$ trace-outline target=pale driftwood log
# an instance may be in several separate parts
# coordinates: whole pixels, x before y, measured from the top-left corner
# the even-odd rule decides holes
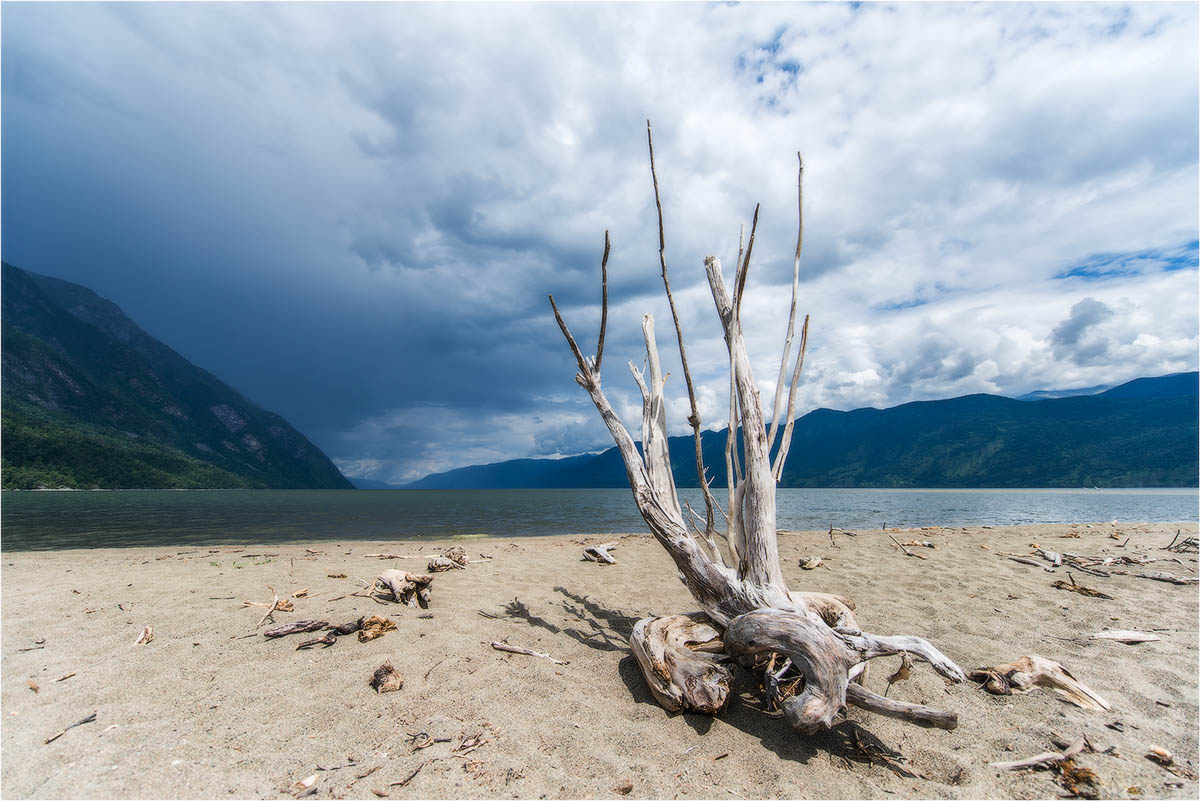
[[[1037,685],[1053,689],[1071,703],[1082,708],[1103,711],[1111,709],[1109,703],[1077,679],[1060,663],[1036,655],[1022,656],[1013,662],[990,667],[983,667],[971,673],[971,680],[982,683],[983,688],[994,694],[1028,693]]]
[[[716,714],[723,710],[728,702],[732,677],[727,667],[718,663],[712,654],[723,651],[724,646],[720,639],[721,634],[701,612],[692,614],[645,618],[635,624],[630,639],[631,649],[652,693],[661,706],[671,712],[688,711]]]
[[[369,594],[373,597],[382,596],[384,600],[388,600],[414,607],[428,608],[430,600],[430,587],[434,576],[411,573],[397,569],[389,569],[381,572],[371,587]]]
[[[641,452],[605,394],[600,371],[607,311],[608,232],[601,264],[601,328],[595,356],[584,356],[552,295],[549,299],[556,321],[577,363],[576,382],[587,392],[622,457],[635,503],[654,537],[670,556],[682,581],[704,613],[713,632],[722,634],[726,652],[757,668],[760,659],[776,663],[772,655],[784,656],[785,668],[803,677],[804,689],[783,702],[787,719],[802,732],[828,727],[847,702],[847,686],[852,677],[863,680],[866,660],[886,654],[908,653],[927,662],[953,681],[964,679],[962,671],[929,643],[914,637],[875,637],[860,631],[847,603],[821,595],[790,592],[783,578],[777,543],[775,490],[790,443],[795,396],[807,341],[807,317],[789,390],[788,419],[773,460],[771,451],[780,422],[777,401],[769,433],[739,316],[756,236],[758,211],[756,207],[748,241],[738,255],[731,287],[727,286],[719,258],[710,255],[703,262],[730,362],[730,411],[726,448],[726,474],[730,484],[725,539],[727,554],[716,546],[711,495],[697,437],[697,470],[708,508],[704,530],[691,531],[680,507],[669,460],[662,372],[652,318],[647,314],[642,325],[646,352],[645,374],[629,364],[643,399]],[[682,704],[688,690],[647,656],[651,643],[662,643],[663,659],[667,657],[666,633],[653,635],[645,622],[632,640],[644,653],[638,664],[663,705]],[[666,271],[665,249],[657,173],[651,163],[659,221],[659,247],[664,286],[673,314],[684,376],[691,402],[690,425],[698,433],[700,424],[681,332]],[[933,726],[948,718],[876,701],[872,694],[853,692],[865,708]],[[798,264],[803,232],[802,216],[797,241],[789,322],[780,374],[787,375],[798,299]],[[799,678],[788,678],[788,687],[799,689]],[[739,428],[742,432],[740,453],[734,448]]]
[[[454,546],[443,552],[443,557],[452,561],[461,566],[467,566],[469,559],[466,550],[460,546]]]
[[[922,727],[951,730],[957,727],[958,720],[956,714],[942,711],[925,706],[904,702],[879,695],[851,682],[847,687],[847,703],[874,713],[906,721]]]
[[[585,560],[602,564],[615,564],[616,560],[609,551],[617,547],[618,543],[614,542],[610,542],[604,544],[586,547],[583,551],[583,556]]]

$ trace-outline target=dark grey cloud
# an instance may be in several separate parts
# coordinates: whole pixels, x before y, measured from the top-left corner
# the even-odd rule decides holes
[[[299,4],[5,5],[0,55],[4,258],[25,268],[86,284],[116,302],[151,333],[297,426],[353,474],[395,481],[467,463],[603,447],[607,435],[571,378],[575,369],[544,298],[552,291],[581,342],[595,342],[602,231],[611,230],[609,338],[604,378],[621,413],[636,420],[638,399],[624,362],[641,360],[640,315],[654,312],[667,369],[680,376],[658,271],[654,201],[646,163],[645,118],[653,117],[670,267],[706,422],[724,417],[725,361],[701,261],[717,252],[731,274],[739,227],[763,204],[744,316],[758,380],[770,397],[786,314],[796,225],[794,151],[804,150],[806,206],[801,310],[813,312],[808,382],[801,390],[802,408],[893,403],[970,391],[1018,391],[1195,367],[1196,297],[1197,20],[1194,6],[863,6]],[[1085,296],[1121,314],[1091,323],[1071,313]],[[1080,273],[1098,257],[1137,269]],[[672,411],[683,410],[682,382],[673,381]]]

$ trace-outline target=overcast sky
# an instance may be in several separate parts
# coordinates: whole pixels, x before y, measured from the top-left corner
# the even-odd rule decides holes
[[[147,331],[302,430],[350,476],[398,482],[465,464],[594,450],[612,444],[583,392],[545,298],[552,291],[586,350],[595,346],[603,230],[613,237],[605,385],[624,420],[638,425],[641,399],[624,363],[641,360],[640,315],[654,312],[673,397],[673,433],[687,431],[685,397],[657,267],[657,236],[644,121],[653,120],[668,256],[706,427],[717,427],[727,411],[725,356],[701,261],[709,253],[733,264],[739,228],[763,204],[743,314],[758,384],[771,397],[786,318],[796,220],[796,150],[805,155],[805,236],[800,309],[813,318],[800,409],[873,407],[980,392],[1005,394],[1103,384],[1198,367],[1198,12],[1195,4],[634,5],[5,4],[2,10],[2,257],[22,268],[82,283],[117,303]]]

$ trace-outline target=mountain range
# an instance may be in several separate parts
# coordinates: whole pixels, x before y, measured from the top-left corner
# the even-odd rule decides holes
[[[1143,487],[1198,486],[1198,373],[1192,372],[1140,379],[1089,394],[1045,393],[1064,397],[1014,399],[982,393],[938,401],[913,402],[886,409],[867,408],[850,411],[816,410],[796,420],[789,456],[780,487]],[[624,469],[620,454],[613,447],[600,453],[557,459],[522,459],[468,467],[431,475],[406,486],[413,489],[626,487]],[[692,436],[669,438],[674,477],[679,487],[697,487]],[[725,487],[725,432],[702,432],[702,450],[715,487]]]
[[[325,454],[281,417],[263,409],[142,330],[114,304],[81,285],[31,273],[4,262],[2,269],[2,483],[5,488],[352,488]]]

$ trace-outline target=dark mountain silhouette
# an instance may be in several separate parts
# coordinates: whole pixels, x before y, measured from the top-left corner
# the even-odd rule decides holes
[[[936,401],[916,402],[882,410],[869,408],[850,411],[816,410],[796,420],[789,457],[780,486],[788,487],[1135,487],[1198,486],[1198,374],[1193,372],[1135,380],[1093,395],[1026,401],[981,394]],[[409,485],[413,488],[490,488],[627,487],[622,460],[614,447],[601,453],[560,460],[520,460],[462,468],[429,476]],[[692,437],[675,437],[669,442],[675,479],[681,487],[697,487]],[[704,432],[701,440],[714,487],[724,487],[724,432]]]
[[[305,488],[352,488],[350,484],[324,454],[282,418],[264,410],[143,331],[116,306],[83,286],[27,272],[4,262],[2,339],[3,419],[2,467],[4,488],[58,487],[143,488],[233,487]]]

